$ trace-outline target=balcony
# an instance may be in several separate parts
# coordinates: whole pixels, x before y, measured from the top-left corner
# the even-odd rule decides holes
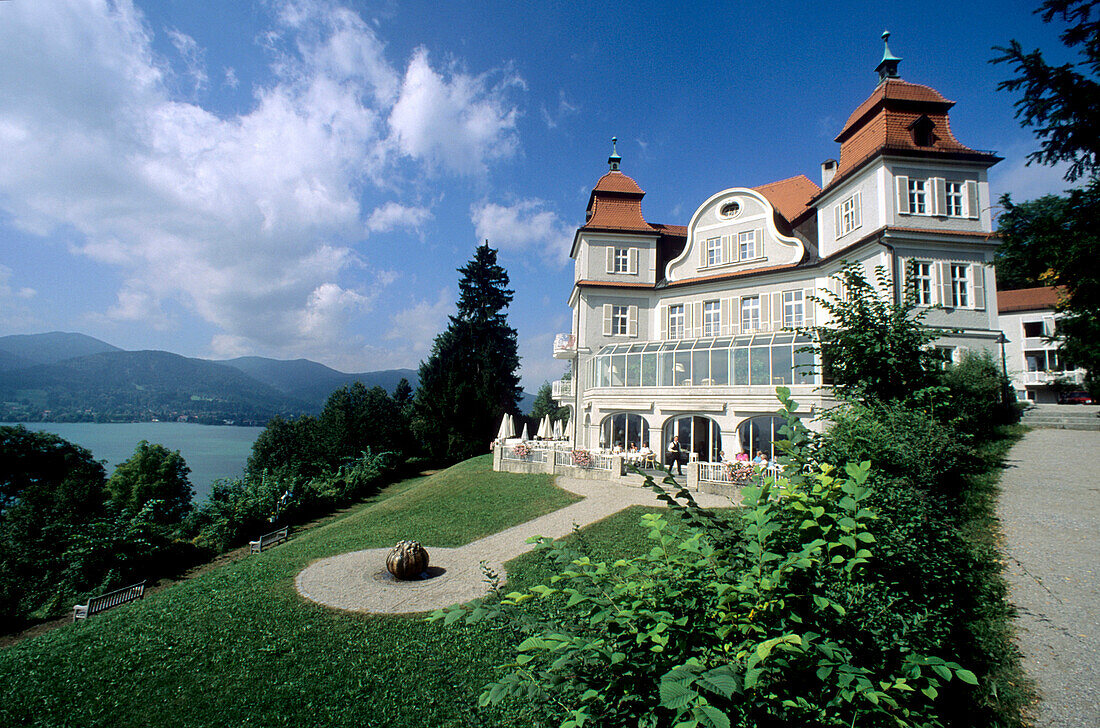
[[[1042,385],[1053,384],[1056,380],[1060,379],[1070,384],[1079,385],[1083,383],[1085,374],[1085,370],[1081,369],[1076,370],[1062,371],[1026,371],[1021,374],[1023,381],[1026,385]]]
[[[560,380],[552,382],[552,398],[557,401],[560,401],[572,398],[574,394],[574,384],[572,380]]]
[[[572,334],[559,333],[555,337],[553,349],[553,357],[559,359],[572,359],[576,357],[577,353],[577,348],[576,337]]]

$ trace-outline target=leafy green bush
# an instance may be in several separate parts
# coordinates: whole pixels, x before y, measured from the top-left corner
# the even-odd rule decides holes
[[[393,453],[385,452],[373,455],[368,448],[359,457],[331,470],[324,470],[312,477],[302,476],[291,464],[240,479],[225,479],[214,482],[208,499],[194,512],[187,525],[187,532],[191,534],[193,543],[202,548],[217,552],[236,546],[278,526],[301,523],[373,493],[399,470],[401,460]]]
[[[879,480],[903,479],[920,489],[942,492],[958,486],[958,476],[971,465],[970,446],[972,437],[960,434],[955,428],[937,421],[933,416],[931,406],[926,410],[913,409],[910,405],[895,402],[888,404],[851,404],[834,409],[825,416],[830,426],[818,443],[818,457],[828,462],[852,462],[871,461]]]
[[[1013,392],[1002,372],[1002,368],[987,351],[977,353],[970,351],[958,363],[948,367],[943,374],[942,381],[949,393],[940,414],[959,431],[983,439],[988,438],[997,426],[1015,423],[1019,417],[1019,411],[1014,405],[1014,393],[1009,401],[1005,402],[1005,394]]]
[[[794,415],[796,405],[781,388],[786,437],[785,476],[745,492],[747,507],[737,523],[737,538],[730,538],[729,520],[697,507],[686,490],[678,493],[682,505],[657,488],[678,518],[648,513],[642,520],[654,544],[648,554],[608,564],[548,543],[551,555],[567,566],[547,583],[485,603],[437,611],[432,620],[472,622],[503,614],[527,637],[518,644],[516,658],[480,697],[483,706],[516,697],[559,719],[563,728],[583,725],[709,727],[813,725],[913,726],[940,725],[935,701],[942,686],[954,678],[974,684],[976,677],[956,663],[918,654],[905,639],[881,640],[849,612],[852,589],[876,563],[876,538],[868,528],[877,515],[868,507],[870,463],[848,464],[840,471],[829,464],[812,465],[808,433]],[[550,602],[550,609],[530,610],[530,602]]]

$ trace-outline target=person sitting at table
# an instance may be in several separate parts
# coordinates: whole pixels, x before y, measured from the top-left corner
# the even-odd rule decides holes
[[[735,457],[736,462],[748,462],[750,458],[747,452],[739,452]]]
[[[762,467],[767,467],[768,463],[768,459],[763,452],[758,450],[757,453],[752,462],[756,465],[760,465]]]

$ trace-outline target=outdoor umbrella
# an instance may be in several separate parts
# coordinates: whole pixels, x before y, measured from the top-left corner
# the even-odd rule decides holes
[[[553,435],[554,439],[559,440],[564,439],[562,427],[562,423],[560,420],[556,420],[553,425]]]
[[[521,438],[522,441],[526,441],[529,439],[527,422],[523,427]]]
[[[505,413],[502,418],[502,421],[497,435],[497,439],[503,442],[514,434],[514,425],[509,414]]]
[[[545,415],[539,426],[538,436],[543,439],[549,439],[552,434],[552,426],[549,415]]]

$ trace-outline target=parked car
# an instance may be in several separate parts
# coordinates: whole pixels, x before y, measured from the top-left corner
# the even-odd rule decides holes
[[[1086,391],[1073,391],[1064,393],[1059,396],[1059,404],[1077,404],[1088,405],[1093,403],[1092,399]]]

